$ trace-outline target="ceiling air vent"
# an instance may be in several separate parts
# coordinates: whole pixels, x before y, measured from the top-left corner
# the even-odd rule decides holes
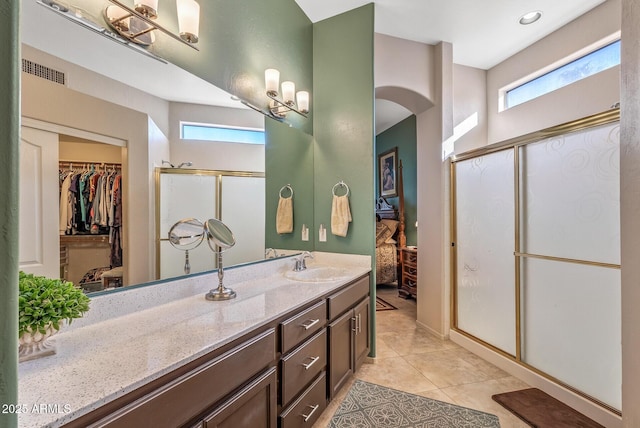
[[[22,59],[22,71],[24,72],[62,85],[66,85],[66,78],[65,73],[51,68],[26,59]]]

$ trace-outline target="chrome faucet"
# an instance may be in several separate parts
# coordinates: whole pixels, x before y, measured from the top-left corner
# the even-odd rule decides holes
[[[302,271],[307,269],[306,262],[306,258],[310,258],[312,259],[315,257],[308,251],[304,251],[299,257],[294,259],[295,263],[294,269],[293,270],[297,272]]]
[[[277,258],[278,256],[278,254],[276,250],[272,248],[266,248],[265,253],[265,258]]]

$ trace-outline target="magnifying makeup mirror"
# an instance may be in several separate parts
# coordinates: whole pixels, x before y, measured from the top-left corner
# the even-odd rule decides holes
[[[189,258],[189,251],[199,246],[204,238],[205,234],[205,229],[203,223],[194,218],[187,218],[179,221],[172,226],[168,233],[169,241],[174,248],[185,251],[185,258],[184,273],[189,275],[191,268]]]
[[[206,232],[207,242],[212,251],[218,254],[218,274],[219,284],[217,289],[212,289],[206,294],[205,298],[212,301],[227,300],[232,299],[236,297],[236,293],[232,290],[224,287],[223,282],[224,273],[223,266],[222,253],[235,245],[235,239],[230,229],[223,223],[216,219],[210,219],[205,222],[204,228]]]
[[[216,219],[208,219],[204,226],[207,233],[207,241],[213,252],[222,252],[234,246],[235,244],[235,239],[233,234],[229,228],[222,222]],[[219,247],[219,249],[212,246],[213,245]]]
[[[185,274],[190,274],[189,251],[194,249],[200,245],[205,237],[211,250],[218,255],[218,277],[219,281],[218,288],[210,290],[204,297],[208,300],[216,301],[232,299],[236,297],[236,293],[232,290],[224,287],[223,282],[224,273],[223,264],[222,253],[235,245],[235,237],[229,228],[219,220],[215,219],[209,219],[204,224],[195,218],[187,218],[179,221],[173,225],[169,231],[169,241],[174,248],[185,251],[185,263],[184,270]]]

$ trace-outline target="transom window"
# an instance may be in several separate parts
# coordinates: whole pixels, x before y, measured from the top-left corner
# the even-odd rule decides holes
[[[544,74],[506,91],[504,94],[504,109],[510,108],[546,94],[575,82],[613,67],[620,64],[620,39]]]
[[[265,133],[263,129],[234,127],[210,124],[193,123],[185,122],[181,122],[181,139],[190,140],[198,140],[224,142],[255,144],[265,144]]]

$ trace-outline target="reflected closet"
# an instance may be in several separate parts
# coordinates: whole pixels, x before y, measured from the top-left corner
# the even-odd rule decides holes
[[[107,144],[103,144],[61,135],[59,145],[60,227],[60,265],[61,277],[80,286],[87,292],[122,286],[123,268],[122,241],[122,193],[123,185],[120,147]]]

